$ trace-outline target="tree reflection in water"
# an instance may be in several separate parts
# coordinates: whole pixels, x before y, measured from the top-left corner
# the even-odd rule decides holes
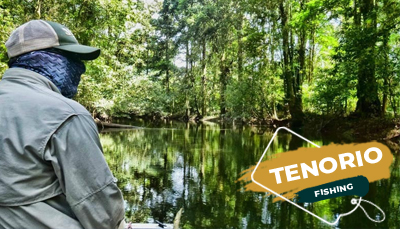
[[[236,182],[242,171],[257,163],[273,134],[272,130],[264,130],[260,128],[176,123],[165,123],[157,125],[153,124],[152,128],[124,131],[106,131],[101,134],[105,155],[111,169],[118,180],[118,184],[123,192],[126,203],[126,216],[128,221],[151,223],[155,220],[167,223],[173,223],[175,214],[182,208],[184,209],[180,224],[181,228],[315,228],[330,227],[288,203],[273,203],[271,197],[266,197],[264,193],[252,193],[243,190],[244,184]],[[392,166],[390,179],[371,183],[369,192],[365,198],[375,203],[385,211],[387,219],[380,224],[369,221],[361,209],[357,209],[352,215],[342,218],[337,227],[344,228],[391,228],[400,226],[399,213],[399,177],[398,150],[393,150],[395,160]],[[343,197],[303,205],[310,210],[332,222],[339,213],[347,212],[354,207],[350,202],[351,197]],[[299,147],[311,147],[293,135],[282,133],[274,140],[268,154],[273,154],[295,149]],[[335,141],[319,137],[310,139],[321,146]],[[371,206],[363,205],[373,218],[379,218],[378,211]],[[138,123],[142,126],[147,123]]]

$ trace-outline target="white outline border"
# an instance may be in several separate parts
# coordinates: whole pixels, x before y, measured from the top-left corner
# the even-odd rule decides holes
[[[319,148],[321,147],[317,145],[309,140],[289,129],[285,127],[279,127],[275,132],[263,153],[254,170],[251,175],[251,178],[253,182],[272,193],[277,196],[278,196],[283,199],[313,216],[326,223],[333,226],[337,225],[338,222],[342,216],[346,216],[352,213],[359,207],[362,200],[362,197],[360,197],[355,208],[348,212],[347,213],[339,214],[338,218],[333,222],[329,222],[315,214],[288,199],[268,188],[258,182],[254,179],[254,175],[257,169],[265,155],[271,144],[275,138],[279,130],[283,129],[291,133],[313,145]]]

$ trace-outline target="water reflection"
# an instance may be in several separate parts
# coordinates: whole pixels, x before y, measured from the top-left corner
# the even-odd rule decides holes
[[[106,159],[119,182],[119,187],[123,190],[126,203],[126,217],[133,222],[152,222],[156,220],[167,223],[173,223],[175,214],[182,208],[184,209],[180,224],[181,228],[320,228],[328,226],[292,205],[288,203],[273,203],[271,197],[267,197],[262,193],[243,192],[243,184],[235,182],[240,176],[240,172],[255,164],[259,159],[272,136],[272,131],[253,127],[230,127],[214,125],[193,125],[182,123],[166,123],[162,124],[132,123],[141,126],[149,127],[137,130],[104,132],[101,136]],[[385,211],[387,219],[381,224],[370,222],[360,208],[351,215],[341,219],[338,228],[354,228],[399,227],[399,179],[398,151],[396,157],[391,171],[391,178],[370,184],[370,190],[365,199],[372,201]],[[353,207],[350,202],[351,196],[321,201],[314,204],[303,204],[304,207],[332,222],[340,213],[350,211]],[[296,137],[289,134],[279,134],[271,146],[269,154],[282,152],[304,146],[310,147],[307,143]],[[363,205],[373,218],[381,217],[373,206]],[[319,137],[310,139],[320,145],[330,144],[330,140]]]

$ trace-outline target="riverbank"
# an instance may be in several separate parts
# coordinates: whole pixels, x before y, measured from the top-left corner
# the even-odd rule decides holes
[[[335,117],[309,118],[305,120],[304,127],[307,131],[319,132],[322,136],[330,136],[335,137],[347,142],[360,142],[376,140],[378,141],[389,140],[395,140],[400,134],[399,125],[400,127],[400,120],[393,118],[365,118],[350,116],[346,117]]]
[[[305,114],[304,119],[301,125],[294,124],[291,119],[266,119],[262,120],[258,119],[228,118],[221,119],[219,116],[207,116],[205,117],[195,116],[187,118],[178,115],[163,117],[155,115],[137,116],[131,116],[127,120],[141,119],[149,122],[172,121],[185,122],[194,124],[199,123],[216,123],[225,125],[244,126],[257,126],[261,128],[275,129],[283,126],[286,127],[299,130],[307,135],[318,135],[332,137],[345,142],[383,140],[391,140],[395,141],[400,139],[400,119],[396,118],[382,117],[365,117],[349,116],[345,117],[335,116],[327,116],[311,114]],[[117,117],[114,117],[110,120],[117,120]],[[108,122],[103,120],[103,124]],[[114,124],[108,124],[111,126]],[[125,122],[117,122],[121,123]]]

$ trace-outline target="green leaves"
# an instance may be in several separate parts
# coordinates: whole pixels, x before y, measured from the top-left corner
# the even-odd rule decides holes
[[[84,76],[76,99],[92,111],[107,112],[114,115],[147,114],[175,115],[240,117],[253,118],[286,117],[289,108],[322,113],[341,111],[348,113],[353,112],[358,98],[357,87],[363,70],[362,66],[375,65],[375,70],[367,84],[377,88],[377,97],[391,105],[386,108],[395,114],[400,100],[398,93],[399,78],[398,41],[400,5],[399,0],[378,0],[370,12],[361,13],[361,0],[356,2],[345,0],[274,0],[270,1],[254,0],[237,1],[227,0],[165,0],[161,2],[115,0],[21,1],[0,0],[0,42],[4,44],[13,29],[28,20],[38,18],[56,21],[67,25],[82,44],[100,47],[102,51],[100,58],[86,63],[88,70]],[[7,57],[5,46],[0,44],[0,73],[7,69]]]

